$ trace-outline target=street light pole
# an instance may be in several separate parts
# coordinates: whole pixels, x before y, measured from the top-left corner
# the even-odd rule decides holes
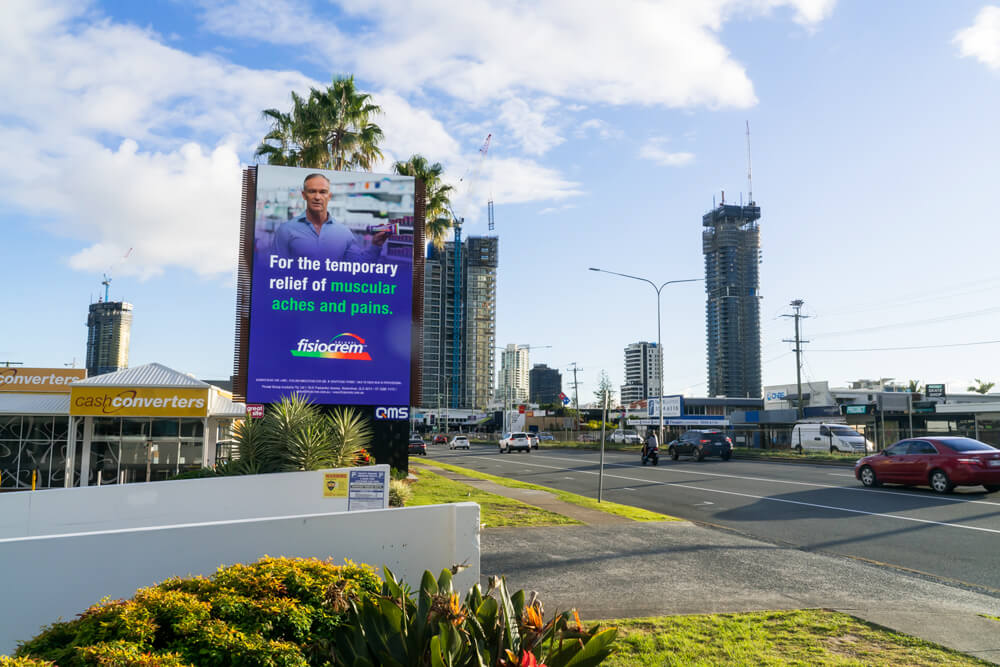
[[[665,282],[658,286],[650,280],[641,277],[590,267],[589,270],[642,281],[652,286],[656,292],[657,302],[657,336],[659,379],[658,396],[657,403],[659,419],[659,424],[657,436],[658,441],[662,441],[664,421],[663,416],[663,382],[664,378],[663,363],[663,353],[661,331],[661,314],[660,295],[663,288],[671,284],[703,281],[704,278],[671,280]]]

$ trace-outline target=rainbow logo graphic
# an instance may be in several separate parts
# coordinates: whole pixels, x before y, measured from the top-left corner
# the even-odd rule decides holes
[[[367,345],[364,339],[354,333],[342,333],[333,337],[327,342],[316,340],[311,341],[304,338],[299,340],[295,349],[290,350],[292,355],[298,357],[308,357],[328,359],[341,359],[361,361],[372,361],[371,357],[367,350]]]

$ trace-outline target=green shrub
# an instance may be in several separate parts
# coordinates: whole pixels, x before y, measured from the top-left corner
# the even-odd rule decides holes
[[[583,628],[575,612],[557,613],[545,622],[541,603],[533,596],[526,601],[523,590],[509,596],[503,578],[492,578],[486,596],[476,584],[461,603],[452,586],[452,571],[444,569],[438,579],[426,571],[416,596],[387,569],[382,582],[369,566],[350,563],[340,567],[314,559],[264,558],[253,564],[222,567],[211,577],[175,578],[139,591],[129,600],[102,600],[71,621],[53,624],[36,637],[19,645],[15,658],[0,658],[0,667],[32,667],[90,665],[113,667],[256,666],[271,667],[411,665],[508,667],[541,664],[551,667],[593,667],[610,655],[617,629]]]
[[[153,587],[140,589],[131,600],[102,600],[71,621],[53,624],[37,636],[19,646],[16,656],[53,661],[61,667],[76,665],[283,665],[320,665],[329,662],[331,633],[344,621],[346,608],[333,602],[347,597],[363,599],[380,591],[381,581],[370,566],[348,563],[342,567],[312,559],[264,558],[252,564],[223,567],[209,578],[169,579]]]
[[[389,507],[404,507],[411,498],[413,493],[409,483],[403,480],[391,479],[389,486]]]

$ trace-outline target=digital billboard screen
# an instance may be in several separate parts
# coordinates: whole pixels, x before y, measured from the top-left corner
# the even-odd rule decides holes
[[[318,404],[355,405],[409,405],[414,245],[414,178],[406,176],[332,171],[263,165],[257,167],[247,369],[247,402],[271,403],[295,392]]]

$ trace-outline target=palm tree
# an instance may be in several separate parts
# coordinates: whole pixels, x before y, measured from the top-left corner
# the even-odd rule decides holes
[[[453,191],[453,186],[443,183],[441,179],[443,168],[440,163],[429,164],[425,157],[415,153],[407,162],[396,162],[393,166],[394,172],[401,175],[411,176],[422,180],[425,188],[425,214],[427,237],[435,247],[439,249],[443,248],[448,231],[451,227],[450,202],[450,195]]]
[[[986,394],[995,386],[996,382],[988,382],[975,378],[974,381],[976,385],[969,386],[967,390],[973,392],[981,394]]]
[[[384,137],[382,130],[370,120],[381,112],[381,107],[375,104],[369,94],[357,92],[353,76],[335,78],[332,84],[323,91],[312,89],[309,98],[309,108],[316,115],[308,120],[314,124],[313,129],[327,150],[327,165],[314,165],[336,170],[356,168],[370,171],[373,163],[383,156],[378,144]]]
[[[334,78],[332,85],[323,90],[311,89],[307,99],[292,92],[292,109],[288,114],[272,108],[262,112],[265,119],[271,121],[271,128],[255,151],[255,157],[265,159],[269,164],[340,170],[358,168],[369,171],[382,154],[378,145],[383,138],[383,131],[370,120],[382,110],[373,102],[370,95],[356,90],[353,76]]]

